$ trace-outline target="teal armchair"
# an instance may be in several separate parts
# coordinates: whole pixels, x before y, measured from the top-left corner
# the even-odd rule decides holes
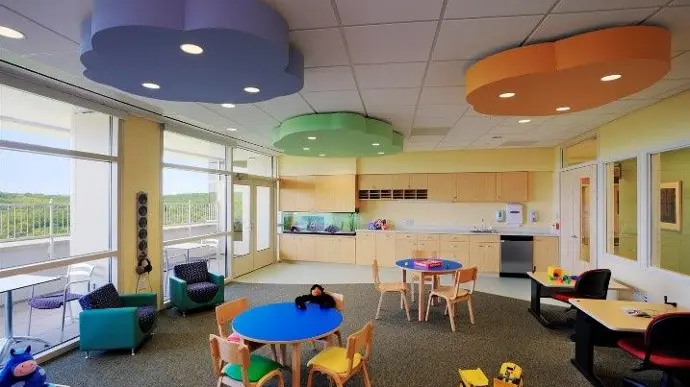
[[[195,262],[182,264],[174,266],[174,274],[169,277],[170,301],[172,305],[176,308],[184,315],[189,311],[201,308],[219,305],[224,302],[224,276],[208,272],[206,262]]]
[[[80,298],[79,302],[83,309],[80,315],[79,323],[80,335],[80,350],[85,351],[88,359],[89,351],[98,350],[131,349],[132,356],[146,337],[152,335],[157,323],[157,295],[153,293],[143,293],[119,295],[112,284],[108,284]]]

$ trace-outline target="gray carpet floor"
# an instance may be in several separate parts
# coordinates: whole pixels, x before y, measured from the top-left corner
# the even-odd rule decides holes
[[[399,298],[390,294],[385,301],[380,320],[375,321],[373,352],[369,367],[373,385],[377,387],[459,386],[458,369],[479,367],[489,376],[497,373],[502,362],[511,361],[523,367],[527,387],[571,386],[576,387],[591,386],[570,363],[575,345],[569,341],[569,330],[549,330],[541,326],[527,310],[528,302],[477,292],[474,297],[476,324],[470,325],[466,308],[461,308],[456,332],[452,332],[441,306],[434,307],[428,322],[407,321],[399,307]],[[162,387],[177,386],[215,386],[208,346],[208,334],[217,330],[212,309],[181,317],[170,309],[161,315],[156,334],[138,350],[135,357],[127,352],[94,353],[86,360],[81,352],[71,352],[44,365],[50,381],[75,387],[111,387],[134,386]],[[378,295],[371,284],[328,285],[326,289],[344,294],[346,306],[342,331],[346,336],[374,318]],[[290,300],[308,290],[307,286],[234,283],[226,287],[226,300],[247,296],[253,305]],[[595,361],[598,375],[610,386],[620,386],[619,378],[631,374],[630,369],[639,363],[620,350],[612,348],[596,348]],[[304,346],[302,356],[303,361],[302,386],[306,385],[307,362],[315,353],[310,346]],[[656,387],[661,376],[659,372],[645,372],[634,375]],[[556,317],[563,317],[562,308],[545,307],[547,314]],[[363,386],[361,378],[356,376],[347,386]],[[328,386],[326,378],[317,378],[315,386]],[[286,385],[290,385],[289,371],[285,371]],[[265,347],[261,352],[269,355]]]

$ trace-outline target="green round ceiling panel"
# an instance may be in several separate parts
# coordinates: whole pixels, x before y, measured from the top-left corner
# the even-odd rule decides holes
[[[275,129],[273,145],[284,153],[290,155],[313,157],[364,157],[388,155],[401,152],[403,148],[403,135],[394,131],[391,124],[355,113],[343,113],[321,113],[304,115],[291,118],[285,121]]]

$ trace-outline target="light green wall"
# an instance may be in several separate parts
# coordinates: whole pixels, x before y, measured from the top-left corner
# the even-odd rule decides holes
[[[660,182],[663,183],[677,181],[681,181],[682,191],[682,220],[681,231],[661,230],[661,252],[660,267],[669,270],[681,273],[686,275],[690,275],[690,148],[660,153],[660,171],[661,175]]]
[[[621,172],[619,182],[619,219],[620,225],[619,229],[620,233],[619,245],[615,250],[616,255],[637,261],[637,163],[636,159],[627,159],[620,162]]]

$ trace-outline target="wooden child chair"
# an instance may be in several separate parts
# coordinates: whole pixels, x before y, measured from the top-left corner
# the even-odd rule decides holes
[[[380,294],[378,305],[375,317],[375,319],[379,319],[380,311],[385,293],[400,293],[401,302],[404,307],[408,321],[410,321],[409,307],[407,299],[407,284],[403,282],[389,283],[381,283],[379,273],[378,260],[374,259],[372,264],[372,268],[374,279],[374,284],[376,289]]]
[[[284,381],[280,369],[281,365],[272,360],[259,355],[249,353],[249,348],[245,344],[237,342],[232,342],[218,336],[211,334],[209,337],[209,343],[214,373],[218,378],[217,387],[225,386],[260,387],[275,377],[278,382],[278,387],[284,387]]]
[[[248,299],[243,297],[222,304],[216,307],[215,310],[217,324],[219,335],[229,341],[236,342],[243,342],[248,346],[250,353],[264,346],[265,344],[242,340],[240,336],[233,332],[229,333],[228,328],[235,317],[249,308]],[[271,350],[275,361],[278,361],[278,353],[275,345],[271,345]],[[285,361],[284,356],[280,361]]]
[[[360,331],[354,333],[347,338],[347,347],[328,347],[311,359],[307,365],[311,367],[307,383],[307,387],[311,387],[314,373],[317,372],[328,375],[336,384],[336,386],[341,387],[353,376],[361,370],[365,387],[371,387],[371,383],[366,366],[366,363],[370,357],[371,351],[373,332],[373,324],[370,320]]]
[[[476,267],[458,270],[455,277],[453,286],[448,286],[440,287],[431,291],[428,300],[425,320],[428,321],[431,304],[434,296],[442,298],[446,301],[446,312],[449,316],[452,331],[455,332],[455,323],[454,318],[456,311],[455,304],[463,301],[467,301],[471,324],[474,324],[474,314],[471,299],[475,287],[477,274],[478,271]],[[460,284],[472,282],[471,288],[469,291],[460,287]]]

